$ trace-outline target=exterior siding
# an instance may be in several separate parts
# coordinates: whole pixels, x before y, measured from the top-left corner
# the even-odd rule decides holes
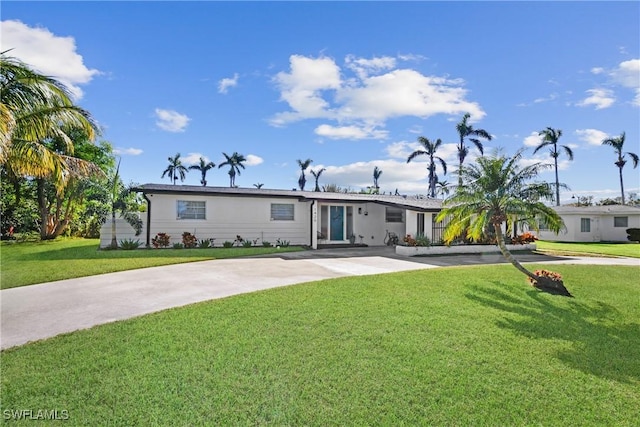
[[[582,214],[574,213],[569,214],[565,213],[561,214],[566,226],[567,231],[562,231],[557,235],[553,232],[541,230],[538,234],[540,239],[546,240],[568,242],[589,242],[610,241],[627,242],[626,228],[640,228],[640,214],[626,213],[619,213],[595,214],[586,212]],[[614,227],[614,217],[628,217],[628,227]],[[581,232],[581,218],[590,218],[590,232]]]
[[[292,198],[261,198],[196,195],[148,194],[151,205],[151,215],[150,238],[161,232],[171,235],[171,244],[181,242],[182,232],[190,232],[200,239],[214,238],[214,246],[220,246],[226,241],[234,241],[238,234],[246,240],[258,240],[257,244],[261,245],[264,240],[275,244],[277,239],[286,240],[295,245],[310,245],[310,202],[301,202]],[[177,219],[177,200],[186,201],[205,201],[206,219]],[[277,221],[271,219],[271,203],[294,204],[294,221]]]
[[[123,218],[116,218],[116,238],[119,245],[122,240],[132,239],[134,241],[139,240],[141,243],[141,247],[144,247],[145,243],[146,217],[146,213],[141,213],[140,216],[143,223],[143,230],[141,234],[137,236],[135,234],[135,230]],[[103,248],[109,247],[111,243],[111,227],[112,223],[110,215],[101,227],[100,234],[100,247]]]

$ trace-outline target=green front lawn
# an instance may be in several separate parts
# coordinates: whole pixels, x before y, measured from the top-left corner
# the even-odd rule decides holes
[[[599,242],[589,243],[578,243],[556,242],[538,240],[536,244],[539,251],[549,252],[572,255],[577,254],[591,254],[607,256],[616,256],[640,258],[640,244],[636,243],[603,243]]]
[[[67,410],[72,425],[466,425],[637,426],[640,404],[640,287],[637,282],[640,267],[554,265],[552,269],[561,273],[575,298],[552,296],[532,289],[521,274],[507,264],[498,266],[445,268],[375,276],[342,278],[276,289],[206,302],[93,328],[2,352],[2,410],[50,409]]]
[[[299,247],[275,248],[254,247],[250,248],[237,247],[231,248],[185,249],[155,249],[123,250],[99,250],[99,239],[58,239],[53,241],[26,243],[3,243],[0,247],[0,259],[1,263],[0,284],[3,289],[52,281],[141,268],[189,262],[282,252],[303,250]]]

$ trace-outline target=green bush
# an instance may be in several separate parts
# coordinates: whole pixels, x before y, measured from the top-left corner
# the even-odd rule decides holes
[[[245,240],[242,242],[242,246],[246,248],[249,248],[253,246],[253,242],[249,240]]]
[[[416,246],[427,247],[431,245],[431,242],[429,238],[422,233],[417,233],[415,238],[416,244]]]
[[[268,241],[263,241],[262,243],[263,247],[271,247],[272,245],[272,243]]]
[[[137,249],[141,246],[141,242],[138,240],[128,239],[124,239],[119,242],[119,247],[123,250],[132,250]]]
[[[185,247],[183,243],[174,243],[172,247],[174,248],[172,249],[183,249]]]
[[[234,242],[226,241],[224,242],[223,243],[223,247],[226,248],[230,248],[234,246]]]
[[[290,241],[286,240],[283,240],[278,238],[276,242],[276,246],[283,247],[287,247],[290,245]]]
[[[213,247],[213,239],[211,238],[209,239],[203,239],[198,242],[198,247],[201,248],[208,248]]]
[[[627,238],[628,240],[634,242],[640,242],[640,228],[628,228],[627,230],[626,228]]]

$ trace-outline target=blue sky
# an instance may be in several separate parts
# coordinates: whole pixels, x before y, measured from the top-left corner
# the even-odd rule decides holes
[[[371,185],[374,166],[381,168],[380,189],[412,194],[427,194],[426,162],[405,163],[419,136],[444,140],[440,154],[449,164],[449,174],[440,178],[455,183],[455,124],[469,111],[475,127],[486,129],[495,139],[485,144],[487,152],[499,147],[509,153],[538,142],[537,132],[549,126],[564,131],[560,142],[574,149],[574,162],[561,155],[559,178],[571,188],[560,196],[565,203],[573,196],[616,197],[620,191],[613,149],[599,145],[602,139],[626,132],[625,150],[640,154],[640,2],[19,2],[7,1],[2,3],[2,49],[68,84],[80,105],[90,111],[103,128],[102,138],[112,143],[122,159],[121,172],[125,182],[159,183],[168,158],[179,152],[187,165],[202,156],[218,164],[223,153],[241,152],[249,160],[235,184],[246,188],[262,182],[265,188],[287,189],[297,187],[297,159],[313,158],[312,169],[326,168],[319,184],[333,183],[356,190]],[[628,162],[624,174],[626,191],[640,192],[640,173]],[[227,169],[215,169],[208,174],[209,186],[228,186]],[[546,149],[534,156],[529,148],[524,162],[551,160]],[[192,170],[184,184],[199,185],[200,175]],[[541,177],[553,181],[552,170]]]

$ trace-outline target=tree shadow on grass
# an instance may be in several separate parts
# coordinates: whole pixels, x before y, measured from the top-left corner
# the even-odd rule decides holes
[[[518,315],[504,317],[496,322],[497,326],[523,336],[535,339],[556,339],[573,343],[571,347],[557,350],[554,357],[573,368],[601,377],[627,383],[635,383],[640,381],[640,323],[630,323],[614,306],[598,301],[579,302],[575,300],[543,293],[534,289],[525,291],[495,280],[492,287],[472,286],[473,292],[465,294],[470,300],[490,308]]]

